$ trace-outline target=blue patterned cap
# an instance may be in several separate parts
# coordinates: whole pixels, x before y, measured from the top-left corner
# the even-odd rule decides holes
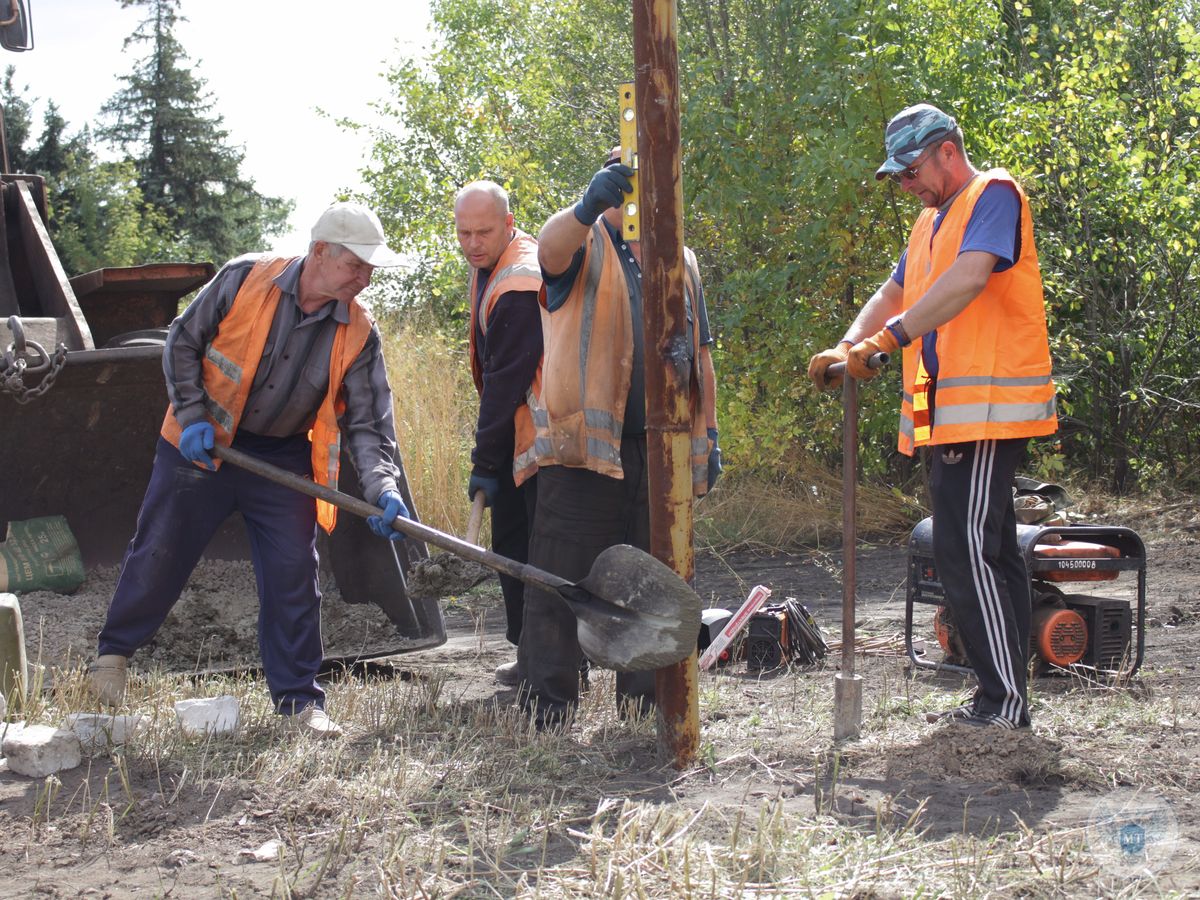
[[[904,109],[890,120],[885,130],[885,150],[887,158],[874,175],[878,180],[907,168],[919,157],[921,152],[940,138],[946,138],[956,130],[958,122],[951,116],[930,104],[918,104]]]

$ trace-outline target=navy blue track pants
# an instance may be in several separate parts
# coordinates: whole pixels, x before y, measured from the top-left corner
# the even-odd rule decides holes
[[[276,709],[287,714],[310,705],[324,706],[324,693],[314,680],[322,661],[315,503],[311,498],[226,463],[216,472],[206,471],[185,460],[176,448],[160,437],[148,488],[138,518],[136,532],[123,560],[122,569],[98,643],[98,653],[129,656],[152,639],[174,606],[212,536],[231,513],[240,511],[247,526],[259,597],[258,640],[267,683]],[[240,433],[235,438],[234,447],[290,472],[311,478],[311,445],[305,434],[280,439]]]

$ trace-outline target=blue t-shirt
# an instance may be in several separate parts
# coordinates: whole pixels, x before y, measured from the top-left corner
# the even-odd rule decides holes
[[[1020,256],[1020,199],[1014,188],[1006,182],[995,182],[986,187],[977,201],[965,230],[959,254],[970,251],[990,252],[998,257],[993,272],[1002,272],[1012,267]],[[926,370],[935,380],[939,371],[936,349],[937,334],[936,330],[923,336],[922,357]],[[892,273],[892,280],[903,288],[907,259],[906,249]],[[939,229],[946,211],[938,210],[930,240]]]

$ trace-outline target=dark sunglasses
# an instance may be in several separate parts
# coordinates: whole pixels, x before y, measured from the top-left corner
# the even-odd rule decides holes
[[[930,155],[925,157],[925,161],[918,166],[911,166],[906,169],[900,169],[900,172],[889,172],[887,176],[899,185],[901,181],[912,181],[928,162],[937,155],[935,151]],[[933,146],[940,146],[940,144],[930,145]]]

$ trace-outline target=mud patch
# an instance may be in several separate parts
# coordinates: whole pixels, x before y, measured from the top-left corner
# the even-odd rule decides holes
[[[882,767],[881,775],[887,779],[909,780],[914,778],[975,780],[1032,786],[1061,783],[1064,779],[1061,769],[1063,746],[1043,735],[1025,729],[1016,731],[995,727],[976,727],[960,724],[944,724],[934,728],[912,743],[893,743],[886,746],[858,745],[846,755],[866,769]]]
[[[416,563],[407,576],[407,586],[413,596],[441,598],[462,595],[492,575],[492,571],[480,564],[448,553],[439,553]]]
[[[257,637],[258,601],[253,567],[249,561],[201,561],[172,611],[152,642],[137,653],[136,660],[143,666],[154,665],[166,671],[191,671],[260,664]],[[50,675],[53,668],[70,669],[92,659],[119,573],[118,566],[93,569],[80,589],[70,596],[43,591],[20,594],[27,652],[31,662],[41,663]],[[374,655],[391,651],[406,643],[382,611],[373,604],[348,604],[342,601],[335,584],[322,584],[322,632],[326,657]]]

